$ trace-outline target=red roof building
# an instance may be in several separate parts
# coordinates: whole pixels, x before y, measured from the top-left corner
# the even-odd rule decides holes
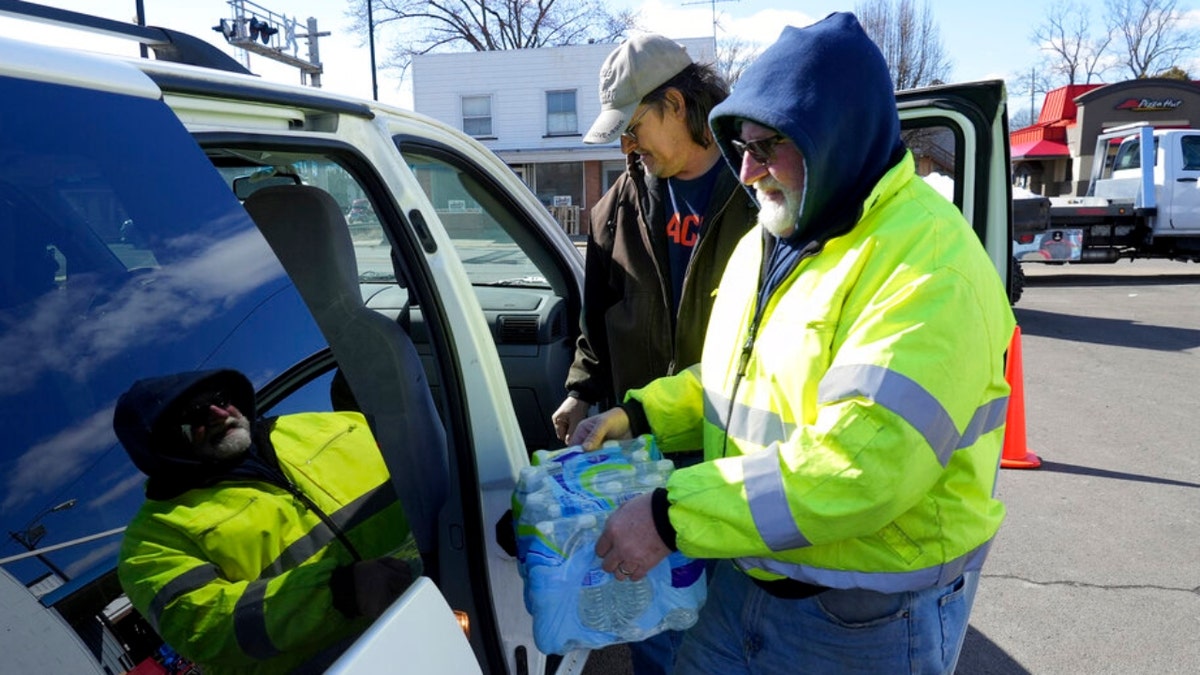
[[[1085,85],[1070,85],[1053,90],[1046,95],[1039,118],[1034,125],[1010,133],[1010,152],[1013,160],[1024,159],[1064,158],[1071,156],[1067,143],[1067,128],[1075,124],[1077,111],[1075,100],[1077,96],[1102,86],[1101,84],[1089,84]]]
[[[1200,126],[1200,86],[1192,82],[1159,78],[1149,78],[1110,84],[1081,84],[1065,86],[1047,93],[1036,124],[1010,132],[1010,148],[1014,185],[1045,196],[1080,195],[1086,192],[1097,135],[1114,127],[1136,123],[1148,123],[1156,127],[1185,127]]]

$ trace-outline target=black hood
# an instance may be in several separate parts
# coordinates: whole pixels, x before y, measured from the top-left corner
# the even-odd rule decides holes
[[[152,480],[192,482],[199,478],[225,469],[194,457],[186,440],[176,424],[162,424],[163,420],[173,419],[179,409],[199,393],[208,390],[221,390],[246,418],[253,421],[256,417],[255,395],[252,384],[244,375],[234,370],[224,369],[181,373],[136,381],[119,399],[115,409],[113,426],[117,436],[135,465]]]
[[[789,138],[803,155],[806,171],[804,196],[797,224],[799,231],[827,231],[855,223],[864,200],[884,173],[904,157],[892,79],[885,58],[852,13],[835,13],[805,28],[786,27],[777,41],[743,72],[728,98],[712,110],[709,122],[722,152],[736,173],[740,171],[743,157],[733,149],[730,140],[737,137],[739,119],[746,119],[776,130]]]

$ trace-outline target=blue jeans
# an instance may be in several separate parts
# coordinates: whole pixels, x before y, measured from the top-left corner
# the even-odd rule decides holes
[[[632,671],[633,675],[668,675],[672,670],[685,631],[664,631],[641,641],[629,643]]]
[[[672,673],[685,631],[665,631],[642,641],[629,643],[632,671],[633,675],[668,675]],[[708,559],[704,561],[706,584],[711,584],[719,560]]]
[[[860,590],[831,590],[801,600],[778,599],[758,587],[729,561],[720,562],[698,621],[686,634],[678,652],[675,675],[715,674],[721,675],[795,673],[818,674],[953,674],[965,634],[978,580],[978,572],[970,572],[947,586],[911,592],[884,594]]]

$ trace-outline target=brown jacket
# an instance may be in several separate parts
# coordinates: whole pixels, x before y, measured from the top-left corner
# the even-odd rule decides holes
[[[756,207],[731,170],[721,171],[713,189],[695,249],[685,275],[678,317],[673,313],[668,262],[664,202],[667,183],[643,172],[640,162],[630,159],[628,168],[592,210],[586,256],[584,299],[575,359],[565,384],[569,394],[605,409],[621,401],[626,391],[699,362],[714,292],[735,245],[756,222]]]

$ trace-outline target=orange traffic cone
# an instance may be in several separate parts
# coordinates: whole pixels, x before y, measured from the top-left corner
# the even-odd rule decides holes
[[[1005,377],[1011,388],[1006,420],[1006,429],[1000,468],[1034,469],[1041,466],[1041,459],[1026,448],[1026,433],[1023,388],[1023,377],[1020,327],[1017,326],[1012,337],[1005,369]]]

